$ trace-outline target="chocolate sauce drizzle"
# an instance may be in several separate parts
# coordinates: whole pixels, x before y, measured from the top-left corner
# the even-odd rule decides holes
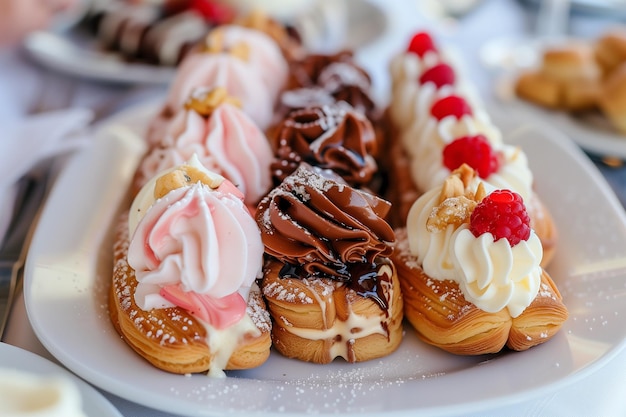
[[[358,263],[335,264],[329,267],[337,273],[335,274],[329,274],[322,271],[317,272],[312,276],[315,278],[326,278],[345,283],[348,287],[356,292],[360,296],[369,298],[376,302],[384,312],[388,315],[389,305],[389,295],[385,292],[383,283],[390,283],[392,277],[386,273],[378,274],[381,267],[385,265],[391,266],[391,261],[387,258],[377,257],[373,263],[366,262]],[[293,278],[300,279],[312,277],[310,273],[304,269],[302,265],[297,265],[290,263],[285,263],[279,272],[279,278]]]

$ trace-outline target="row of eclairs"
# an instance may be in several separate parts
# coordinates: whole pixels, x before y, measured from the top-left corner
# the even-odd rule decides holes
[[[217,27],[181,62],[160,109],[150,121],[144,139],[148,145],[131,182],[132,202],[116,221],[113,270],[109,304],[110,317],[118,333],[131,348],[156,367],[172,373],[225,376],[227,371],[261,366],[271,354],[323,365],[336,360],[354,363],[385,357],[400,347],[405,334],[412,331],[424,342],[456,355],[487,355],[506,349],[522,351],[545,342],[559,331],[568,314],[556,285],[545,269],[557,245],[557,232],[549,212],[533,189],[533,177],[523,150],[506,144],[452,61],[427,32],[417,32],[389,63],[391,81],[390,104],[383,109],[372,98],[372,80],[348,50],[326,55],[310,53],[276,21],[257,17]]]

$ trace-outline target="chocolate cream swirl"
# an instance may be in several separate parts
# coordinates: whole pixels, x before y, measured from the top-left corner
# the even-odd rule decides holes
[[[378,168],[374,156],[377,150],[375,131],[369,120],[346,103],[341,102],[330,105],[301,109],[290,113],[278,128],[276,150],[277,161],[272,165],[272,172],[275,180],[278,184],[294,171],[302,161],[318,167],[333,170],[351,185],[364,185],[371,181]]]
[[[256,219],[261,231],[266,253],[293,267],[294,275],[329,278],[349,282],[355,265],[374,265],[376,258],[389,256],[392,250],[389,244],[395,240],[394,231],[384,219],[390,208],[390,203],[372,194],[350,187],[332,173],[304,163],[261,201],[256,211]]]
[[[343,51],[336,54],[327,55],[321,54],[311,54],[303,59],[290,63],[290,76],[287,91],[304,88],[320,88],[326,91],[336,101],[345,101],[358,111],[364,113],[373,122],[378,121],[380,114],[379,110],[372,96],[372,82],[368,73],[356,63],[351,51]]]

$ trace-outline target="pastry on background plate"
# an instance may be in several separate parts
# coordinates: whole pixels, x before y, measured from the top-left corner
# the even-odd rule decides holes
[[[389,203],[372,194],[352,188],[331,172],[317,169],[304,163],[262,200],[257,209],[256,218],[261,230],[267,259],[264,270],[261,288],[273,319],[272,338],[274,347],[284,356],[310,362],[326,364],[340,357],[351,363],[365,361],[385,356],[396,350],[402,339],[403,304],[395,267],[388,257],[392,250],[390,244],[394,239],[394,232],[384,219],[389,209]]]
[[[599,101],[600,108],[615,128],[623,134],[626,134],[626,61],[610,74],[605,81]]]
[[[621,65],[626,62],[626,26],[621,26],[610,29],[601,35],[593,44],[595,58],[602,69],[603,74],[605,77],[609,75]]]
[[[269,356],[271,322],[256,281],[261,271],[263,260],[263,245],[258,226],[243,202],[243,196],[231,182],[207,170],[196,159],[158,174],[141,189],[128,212],[121,216],[115,234],[113,276],[109,302],[111,320],[125,342],[144,358],[158,368],[180,374],[207,372],[212,376],[224,376],[224,370],[252,368],[261,365]]]
[[[600,70],[593,56],[593,52],[590,46],[581,42],[548,48],[543,52],[541,64],[538,68],[525,72],[519,76],[515,83],[515,92],[521,98],[545,107],[573,111],[581,111],[593,109],[597,106],[598,97],[600,93],[601,79]]]
[[[422,340],[449,352],[462,355],[478,355],[500,352],[505,346],[519,352],[550,340],[558,331],[569,315],[555,284],[548,273],[541,267],[542,247],[538,237],[530,227],[529,217],[519,195],[509,190],[495,189],[478,179],[474,170],[464,165],[447,178],[442,185],[427,192],[416,201],[409,214],[406,229],[396,230],[397,242],[392,259],[397,266],[404,299],[405,315]]]

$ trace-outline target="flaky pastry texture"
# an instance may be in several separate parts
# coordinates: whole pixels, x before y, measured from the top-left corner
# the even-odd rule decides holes
[[[543,271],[539,292],[535,299],[519,316],[512,318],[506,308],[496,313],[485,312],[466,300],[457,283],[450,280],[437,280],[425,274],[414,256],[409,253],[405,229],[400,229],[395,232],[398,240],[392,259],[397,266],[404,299],[405,316],[417,332],[418,336],[425,342],[452,353],[460,355],[480,355],[500,352],[505,346],[513,350],[522,351],[545,342],[554,336],[568,317],[568,313],[557,287],[547,272]]]
[[[135,304],[134,295],[137,284],[134,271],[127,263],[127,255],[129,243],[127,213],[121,215],[116,230],[114,245],[114,262],[112,283],[109,295],[109,314],[114,327],[128,345],[140,355],[156,367],[172,373],[182,374],[208,372],[214,354],[209,347],[207,329],[201,322],[182,308],[176,307],[144,311]],[[225,370],[247,369],[259,366],[269,358],[271,343],[271,321],[258,287],[251,291],[248,301],[247,314],[251,317],[259,332],[258,337],[247,334],[230,357]]]
[[[372,299],[358,294],[345,284],[326,278],[281,278],[279,274],[283,264],[276,260],[269,260],[266,265],[261,287],[274,321],[272,331],[273,346],[284,356],[314,363],[325,364],[340,356],[350,363],[366,361],[388,355],[397,349],[402,339],[403,302],[399,283],[393,264],[388,264],[391,275],[390,286],[384,290],[390,294],[388,309],[384,310]]]

